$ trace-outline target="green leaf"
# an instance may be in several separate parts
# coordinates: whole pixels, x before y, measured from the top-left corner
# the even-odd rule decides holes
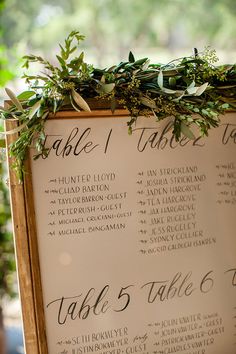
[[[188,89],[191,88],[195,87],[195,81],[192,81],[190,85],[189,84]]]
[[[190,95],[195,95],[197,91],[198,88],[196,87],[188,87],[187,90],[187,94]]]
[[[67,59],[65,50],[64,49],[61,44],[59,44],[61,51],[61,56],[65,61]]]
[[[102,75],[101,79],[100,80],[101,83],[104,84],[105,84],[106,78],[105,80],[105,75]]]
[[[56,113],[58,105],[57,107],[57,105],[58,101],[54,98],[53,103],[53,113]]]
[[[72,95],[70,95],[70,101],[73,108],[78,112],[80,112],[81,111],[79,107],[78,107],[76,103],[73,99]]]
[[[185,136],[191,140],[194,140],[195,138],[195,137],[193,133],[187,125],[182,121],[181,124],[181,131]]]
[[[85,100],[84,100],[80,94],[73,89],[71,92],[72,97],[76,104],[85,111],[91,112],[91,110],[89,106]]]
[[[65,67],[66,63],[65,61],[61,56],[57,55],[56,56],[57,58],[62,67]]]
[[[27,100],[36,94],[34,91],[25,91],[23,92],[17,96],[18,99],[22,101],[26,101]]]
[[[150,62],[149,58],[148,61],[147,59],[145,63],[144,61],[144,64],[142,66],[142,70],[144,71],[148,69]]]
[[[29,112],[28,117],[30,119],[32,119],[35,114],[36,114],[39,109],[41,105],[41,100],[40,100],[36,102],[31,108]]]
[[[203,110],[202,108],[201,113],[207,116],[209,116],[209,114],[208,110],[204,109]]]
[[[161,69],[158,75],[157,81],[158,85],[162,90],[163,86],[163,73]]]
[[[114,114],[114,113],[116,109],[116,98],[113,96],[112,95],[111,102],[111,110],[113,114]]]
[[[0,132],[0,134],[7,135],[9,135],[14,134],[19,132],[24,128],[26,127],[27,123],[24,123],[19,126],[11,130],[3,132]]]
[[[23,112],[24,111],[22,106],[20,102],[12,91],[8,88],[5,89],[5,90],[7,94],[11,100],[14,105],[19,109],[19,111]]]
[[[140,59],[134,62],[134,65],[137,66],[143,65],[148,59],[149,58],[144,58]]]
[[[200,96],[206,89],[208,85],[208,83],[204,83],[204,84],[197,88],[197,90],[195,94],[195,96]]]
[[[169,77],[169,86],[171,87],[175,87],[176,85],[176,78],[174,77]]]
[[[134,63],[135,61],[135,59],[133,54],[130,50],[128,59],[130,63]]]
[[[179,96],[174,99],[171,100],[174,102],[179,102],[180,101],[183,96],[184,98],[184,91],[176,91],[176,94],[177,92]]]
[[[195,86],[195,81],[192,81],[190,85],[188,86],[186,90],[188,95],[195,95],[197,91],[198,87]]]
[[[69,64],[66,65],[74,70],[77,70],[78,71],[80,67],[84,64],[86,64],[83,61],[84,53],[82,52],[79,57],[77,57],[72,60],[71,60]]]
[[[70,49],[70,54],[72,54],[77,48],[75,45],[74,47]]]
[[[174,94],[178,91],[170,89],[163,87],[162,86],[162,91],[168,94]]]
[[[107,83],[109,84],[102,83],[99,90],[101,93],[108,94],[112,92],[115,87],[115,83]]]
[[[22,66],[22,68],[24,68],[28,69],[29,67],[29,61],[27,60],[26,59]]]
[[[44,114],[42,116],[42,118],[43,120],[47,118],[49,114],[49,111],[48,111],[44,112]]]
[[[149,98],[143,96],[140,98],[140,102],[144,105],[152,109],[156,109],[157,107],[155,101]]]
[[[229,108],[229,104],[227,103],[225,103],[220,106],[224,109],[228,109]]]

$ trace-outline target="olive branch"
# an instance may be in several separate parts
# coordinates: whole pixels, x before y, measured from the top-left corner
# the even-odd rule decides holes
[[[5,89],[11,103],[0,109],[1,119],[15,119],[18,123],[18,127],[5,134],[19,133],[18,139],[10,147],[10,155],[15,158],[13,166],[18,174],[20,181],[23,177],[24,163],[29,145],[33,145],[37,151],[35,158],[42,156],[47,158],[48,152],[44,145],[45,140],[44,125],[50,113],[55,114],[58,110],[69,109],[91,111],[87,102],[87,98],[105,99],[110,103],[110,107],[113,113],[118,105],[127,109],[130,114],[130,119],[127,124],[129,133],[132,134],[132,130],[139,116],[149,116],[159,121],[171,116],[172,132],[177,142],[183,135],[190,139],[195,139],[192,127],[196,126],[200,135],[207,136],[210,128],[219,126],[220,120],[219,116],[229,109],[236,110],[236,65],[226,65],[216,66],[217,57],[215,51],[208,47],[200,54],[196,49],[193,55],[173,60],[166,64],[157,63],[153,64],[146,58],[135,60],[133,53],[129,53],[128,60],[106,69],[95,68],[85,62],[83,52],[76,56],[79,45],[84,38],[78,31],[72,31],[60,47],[60,54],[56,56],[59,65],[54,65],[40,56],[28,55],[23,57],[25,61],[23,67],[28,69],[31,63],[39,63],[43,68],[42,73],[34,75],[23,74],[23,77],[28,85],[29,89],[16,96],[10,89]]]

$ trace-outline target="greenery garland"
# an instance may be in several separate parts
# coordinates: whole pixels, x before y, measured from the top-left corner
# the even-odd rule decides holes
[[[171,116],[173,125],[173,134],[178,142],[182,134],[193,140],[194,135],[190,127],[194,125],[197,126],[201,135],[208,135],[208,130],[219,125],[219,115],[230,109],[236,110],[236,64],[230,65],[215,66],[217,59],[215,51],[207,47],[203,53],[198,53],[196,49],[192,56],[174,60],[166,64],[151,64],[147,57],[136,61],[131,51],[127,61],[106,69],[98,69],[84,62],[84,55],[83,51],[78,57],[74,55],[80,43],[84,38],[78,31],[72,31],[65,40],[64,46],[60,45],[60,55],[57,54],[58,66],[54,66],[48,61],[39,56],[31,55],[23,57],[25,61],[23,67],[28,68],[30,63],[37,62],[44,66],[45,72],[34,76],[26,74],[23,76],[29,86],[29,90],[23,92],[16,97],[10,89],[5,90],[12,104],[4,108],[0,108],[1,117],[5,119],[17,119],[20,125],[9,133],[19,132],[19,138],[10,146],[10,154],[14,159],[14,166],[21,181],[28,146],[33,145],[37,151],[36,159],[42,155],[46,157],[48,153],[44,146],[45,137],[44,128],[45,121],[50,114],[65,109],[70,109],[90,111],[86,98],[108,99],[113,113],[119,104],[130,111],[130,119],[128,123],[128,130],[130,135],[139,115],[154,116],[155,120],[159,121]]]

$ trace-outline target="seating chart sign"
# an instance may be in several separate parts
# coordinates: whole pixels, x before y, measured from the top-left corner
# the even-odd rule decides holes
[[[171,122],[156,123],[152,118],[140,117],[131,136],[127,131],[127,117],[95,117],[63,119],[49,119],[46,124],[46,138],[45,145],[49,153],[47,158],[33,159],[35,151],[31,154],[32,181],[47,341],[49,354],[174,354],[234,354],[236,350],[236,118],[233,113],[223,117],[220,127],[210,131],[209,137],[191,140],[184,136],[177,143],[171,133]]]

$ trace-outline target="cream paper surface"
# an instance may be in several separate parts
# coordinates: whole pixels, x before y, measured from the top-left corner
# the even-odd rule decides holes
[[[49,158],[32,161],[33,180],[37,227],[49,354],[77,354],[88,353],[111,354],[173,354],[236,354],[236,348],[236,134],[236,115],[230,114],[222,119],[221,127],[211,131],[209,137],[190,141],[186,138],[177,144],[171,137],[167,123],[158,124],[152,119],[140,118],[132,136],[127,135],[127,118],[100,118],[48,121],[46,127],[47,136],[46,145],[50,149]]]

